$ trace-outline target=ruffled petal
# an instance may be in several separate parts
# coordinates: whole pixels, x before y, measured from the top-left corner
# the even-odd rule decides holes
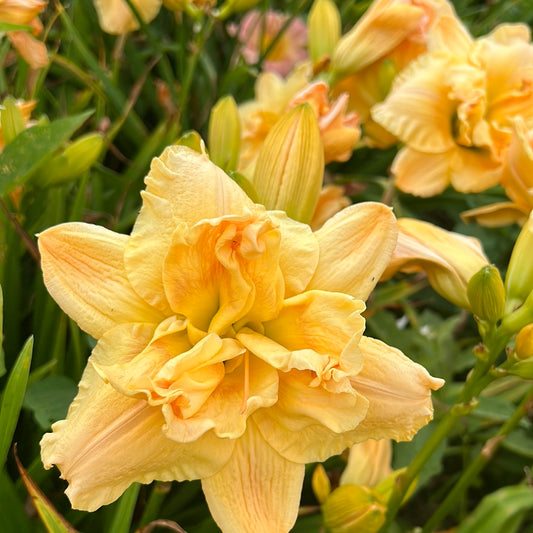
[[[370,438],[375,439],[389,438],[399,441],[410,440],[418,430],[430,421],[434,415],[431,398],[431,390],[437,390],[444,384],[444,380],[431,377],[423,367],[412,361],[399,351],[378,340],[363,336],[359,344],[363,358],[363,370],[351,380],[354,388],[368,400],[368,412],[355,431],[359,442]]]
[[[341,292],[348,294],[358,299],[366,300],[387,265],[396,244],[397,234],[396,220],[390,208],[381,203],[365,202],[347,207],[328,220],[322,228],[315,233],[320,249],[319,261],[314,275],[307,288]]]
[[[105,331],[120,323],[129,322],[140,322],[157,323],[164,319],[162,315],[139,296],[133,289],[128,280],[124,266],[123,256],[128,237],[115,233],[100,226],[81,223],[67,223],[50,228],[39,235],[39,247],[44,280],[49,292],[67,314],[78,323],[81,328],[95,338],[101,337]]]
[[[502,172],[502,165],[500,161],[495,161],[491,154],[488,150],[476,149],[471,149],[458,147],[453,152],[453,157],[451,160],[451,167],[450,180],[452,185],[457,191],[465,193],[474,193],[483,191],[499,183]]]
[[[229,462],[216,474],[202,480],[202,487],[212,515],[219,526],[225,533],[287,533],[296,522],[304,473],[304,465],[289,461],[282,457],[267,443],[254,425],[250,423],[246,433],[237,441],[234,452]]]
[[[426,54],[411,63],[395,80],[392,90],[384,102],[375,105],[372,109],[372,118],[378,123],[411,147],[422,152],[441,153],[453,147],[455,143],[452,134],[452,120],[455,103],[448,98],[448,88],[446,84],[446,75],[451,59],[445,55],[433,54]]]
[[[147,189],[142,192],[143,204],[125,251],[125,263],[129,278],[136,291],[151,304],[161,309],[166,314],[173,314],[166,299],[162,279],[163,264],[177,226],[181,221],[190,226],[204,219],[215,218],[226,215],[240,215],[250,208],[252,202],[233,180],[211,162],[206,154],[200,154],[186,147],[174,145],[166,148],[160,157],[153,159],[150,171],[145,180]]]
[[[89,361],[79,386],[79,394],[71,405],[66,419],[52,425],[53,433],[46,433],[41,441],[41,456],[46,469],[56,464],[69,485],[66,492],[74,508],[92,511],[117,499],[133,482],[148,483],[155,479],[162,481],[193,479],[209,476],[216,472],[231,456],[234,443],[227,439],[217,439],[211,431],[192,444],[179,444],[165,437],[162,431],[165,421],[159,408],[149,407],[145,401],[129,398],[117,392],[100,378]]]

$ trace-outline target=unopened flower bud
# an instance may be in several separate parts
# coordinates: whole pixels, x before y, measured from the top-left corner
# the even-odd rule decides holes
[[[491,323],[496,323],[503,315],[505,307],[505,289],[498,269],[493,265],[486,265],[473,275],[467,286],[467,296],[473,313],[483,320],[487,321]]]
[[[14,98],[8,96],[3,103],[3,108],[0,113],[1,127],[2,133],[4,138],[5,144],[9,144],[19,133],[25,129],[25,121],[22,113]]]
[[[208,143],[210,159],[218,166],[226,171],[235,170],[237,165],[240,148],[241,125],[236,103],[232,96],[227,96],[220,99],[214,106],[211,111],[208,130]]]
[[[533,270],[531,262],[531,252],[533,248],[533,211],[523,227],[517,239],[511,255],[505,280],[505,286],[507,293],[508,304],[507,313],[510,312],[524,302],[533,290]]]
[[[90,133],[79,137],[66,147],[64,151],[56,156],[54,156],[38,174],[38,185],[45,187],[58,185],[77,178],[91,167],[97,160],[101,152],[104,142],[102,135],[98,133]]]
[[[268,209],[282,209],[292,218],[308,224],[312,218],[322,185],[324,166],[324,152],[317,119],[309,104],[302,104],[297,106],[277,121],[267,136],[259,154],[253,181],[260,202]]]
[[[325,528],[331,533],[376,533],[385,522],[386,505],[378,493],[369,488],[355,485],[343,485],[334,490],[329,496],[322,508]]]
[[[316,62],[325,56],[330,56],[341,36],[341,21],[338,9],[333,1],[329,0],[315,0],[308,16],[308,42],[309,52],[313,62]]]
[[[324,504],[327,498],[331,491],[331,484],[326,472],[322,464],[318,464],[313,472],[311,482],[312,488],[315,495],[317,499],[320,504]]]
[[[533,323],[530,323],[521,329],[517,335],[515,341],[515,349],[516,357],[521,360],[531,358],[533,358]]]

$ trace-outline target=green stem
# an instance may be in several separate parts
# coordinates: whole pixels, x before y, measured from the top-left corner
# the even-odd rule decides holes
[[[394,519],[408,490],[432,455],[449,434],[459,419],[475,409],[477,403],[474,398],[497,377],[488,373],[507,343],[509,335],[503,330],[492,327],[486,336],[486,357],[478,359],[476,363],[451,409],[442,418],[434,431],[403,474],[398,477],[396,490],[392,494],[388,502],[387,519],[381,531],[386,531]]]
[[[526,413],[529,405],[533,400],[533,388],[531,388],[528,394],[525,395],[513,414],[493,437],[486,442],[480,453],[466,469],[459,480],[423,528],[422,533],[431,533],[439,524],[454,508],[466,489],[470,486],[472,482],[490,460],[504,439],[508,435],[515,429]]]

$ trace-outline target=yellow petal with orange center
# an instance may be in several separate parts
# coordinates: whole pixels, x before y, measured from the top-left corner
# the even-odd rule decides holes
[[[147,189],[142,192],[143,204],[125,251],[125,263],[129,278],[136,291],[149,302],[160,309],[168,315],[174,314],[167,302],[163,288],[162,271],[166,254],[171,244],[173,234],[178,224],[182,222],[192,225],[203,219],[220,217],[228,214],[237,215],[244,213],[252,202],[233,180],[211,162],[206,154],[201,154],[183,146],[170,146],[157,158],[153,159],[150,171],[145,180]]]

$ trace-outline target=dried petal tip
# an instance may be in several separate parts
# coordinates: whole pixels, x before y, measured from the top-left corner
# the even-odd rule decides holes
[[[505,289],[498,269],[492,265],[488,265],[481,268],[469,281],[467,287],[467,296],[473,312],[478,317],[491,323],[495,323],[503,316],[505,307]]]
[[[386,506],[378,493],[369,488],[355,485],[344,485],[339,487],[331,493],[323,507],[324,524],[330,533],[376,533],[385,522]]]

